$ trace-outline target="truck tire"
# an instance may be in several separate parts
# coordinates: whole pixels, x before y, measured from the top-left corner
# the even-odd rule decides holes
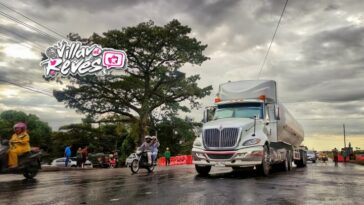
[[[290,151],[288,153],[288,171],[291,171],[292,169],[292,155]]]
[[[262,164],[258,167],[258,171],[260,175],[264,176],[268,176],[269,175],[270,167],[270,158],[269,154],[268,147],[267,145],[264,145],[263,150],[263,155]]]
[[[303,167],[306,167],[307,163],[307,157],[305,154],[302,160]]]
[[[291,161],[290,160],[290,156],[288,152],[287,151],[286,158],[282,164],[281,165],[281,170],[286,172],[290,171],[290,165]]]
[[[199,175],[205,176],[208,175],[211,169],[211,166],[201,166],[195,165],[195,168]]]
[[[295,163],[299,169],[300,168],[305,167],[307,162],[305,159],[303,159],[295,161]]]

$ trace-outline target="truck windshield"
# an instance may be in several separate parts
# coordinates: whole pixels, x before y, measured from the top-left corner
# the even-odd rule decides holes
[[[263,117],[263,110],[262,103],[239,103],[237,104],[228,104],[218,105],[217,109],[215,112],[214,116],[214,120],[225,118],[253,118],[256,116],[260,118],[261,120]]]

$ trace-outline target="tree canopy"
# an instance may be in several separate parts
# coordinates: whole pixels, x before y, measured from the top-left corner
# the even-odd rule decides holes
[[[169,114],[175,114],[178,110],[189,111],[191,107],[199,107],[198,99],[210,94],[211,86],[200,88],[197,83],[200,78],[198,74],[187,77],[179,69],[187,63],[194,65],[200,65],[209,58],[202,54],[207,46],[196,39],[189,36],[191,29],[187,26],[182,25],[178,20],[173,20],[163,26],[157,26],[151,21],[139,24],[133,27],[125,27],[120,30],[111,30],[100,35],[95,34],[82,42],[92,42],[108,48],[121,49],[127,52],[128,60],[128,64],[125,73],[120,75],[114,74],[102,76],[75,76],[74,83],[63,90],[59,91],[54,91],[54,95],[58,101],[64,102],[67,106],[75,109],[90,116],[98,116],[106,113],[120,115],[138,123],[139,137],[143,136],[148,125],[153,124],[152,122],[157,116]],[[186,101],[190,103],[189,107],[181,105],[180,103]],[[82,40],[80,39],[74,38],[73,40]]]

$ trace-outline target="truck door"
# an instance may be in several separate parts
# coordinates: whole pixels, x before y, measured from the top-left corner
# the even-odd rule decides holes
[[[267,122],[265,126],[266,126],[267,132],[268,137],[271,142],[277,142],[277,120],[275,117],[275,105],[273,104],[266,104],[265,121]]]

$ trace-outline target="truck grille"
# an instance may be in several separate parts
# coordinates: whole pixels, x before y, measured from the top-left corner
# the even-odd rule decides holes
[[[217,149],[222,148],[231,148],[235,146],[237,142],[239,134],[239,128],[225,128],[220,131],[220,130],[215,128],[213,129],[206,129],[204,132],[204,143],[207,148],[213,148]]]
[[[207,154],[210,159],[229,159],[233,157],[233,154]]]

